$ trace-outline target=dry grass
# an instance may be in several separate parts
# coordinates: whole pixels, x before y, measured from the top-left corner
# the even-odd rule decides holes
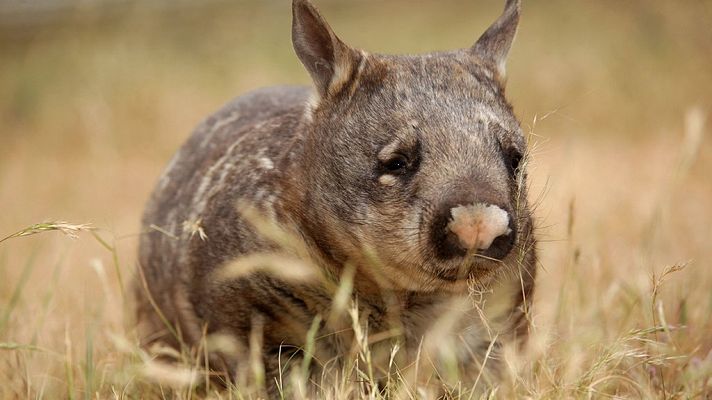
[[[509,95],[525,127],[533,132],[532,200],[537,206],[542,264],[534,308],[534,332],[526,355],[509,351],[505,358],[508,374],[493,397],[566,398],[703,398],[712,396],[712,177],[712,143],[710,137],[712,90],[712,4],[708,1],[555,2],[526,2],[522,28],[511,58]],[[125,286],[133,271],[140,213],[151,186],[170,156],[198,121],[233,96],[255,87],[308,80],[290,49],[287,2],[246,2],[165,9],[132,5],[107,15],[90,8],[36,25],[21,25],[19,18],[0,17],[0,206],[0,332],[0,398],[250,397],[254,387],[219,393],[207,389],[201,368],[165,368],[137,348]],[[417,8],[405,0],[345,2],[323,0],[323,10],[337,31],[350,42],[375,51],[413,52],[466,46],[499,11],[500,2],[459,1],[419,2]],[[321,392],[326,397],[362,397],[369,380],[368,335],[356,335],[361,349],[342,382]],[[284,385],[301,386],[302,377],[284,377]],[[347,378],[354,372],[367,383],[357,385]],[[409,398],[415,394],[406,390],[391,395]],[[76,240],[47,230],[80,235]]]

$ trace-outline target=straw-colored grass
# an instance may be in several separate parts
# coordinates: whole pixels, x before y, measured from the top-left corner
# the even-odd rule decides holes
[[[245,1],[165,8],[137,3],[108,12],[90,7],[39,21],[0,13],[0,377],[0,398],[256,398],[263,385],[258,354],[248,355],[245,376],[258,376],[248,384],[217,390],[204,367],[205,362],[164,348],[165,355],[182,360],[174,366],[162,364],[137,345],[128,281],[133,278],[141,209],[159,172],[196,123],[233,96],[259,86],[309,81],[290,48],[288,2]],[[508,94],[532,142],[530,202],[536,206],[541,266],[533,308],[533,331],[526,351],[504,349],[505,378],[488,393],[494,398],[709,398],[712,394],[712,142],[710,134],[712,107],[712,6],[706,1],[552,2],[525,2],[521,30],[510,59]],[[467,46],[499,11],[499,2],[453,0],[413,3],[407,0],[346,2],[317,0],[335,30],[350,43],[380,52],[417,52]],[[383,392],[375,391],[369,344],[376,339],[354,323],[355,350],[337,380],[318,392],[322,398],[415,398],[420,395],[409,375],[393,370]],[[315,354],[279,380],[289,397],[306,393],[306,368],[321,361]],[[347,301],[352,277],[347,271],[341,287],[335,288],[335,301],[347,318],[358,320]],[[235,344],[227,337],[210,337],[200,346],[230,350]],[[319,338],[311,329],[305,354],[315,353]],[[453,395],[469,399],[469,388],[456,388]],[[202,238],[200,222],[188,227]],[[490,385],[484,375],[477,385]]]

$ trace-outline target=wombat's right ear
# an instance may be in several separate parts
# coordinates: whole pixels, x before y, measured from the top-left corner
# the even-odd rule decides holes
[[[337,93],[349,79],[352,75],[353,71],[357,67],[358,53],[342,42],[335,34],[313,5],[307,0],[293,0],[293,12],[292,37],[293,45],[297,55],[311,76],[321,96],[325,97],[329,94]]]
[[[470,52],[490,66],[499,81],[504,83],[506,74],[506,70],[505,65],[507,56],[516,35],[519,21],[521,5],[521,0],[507,0],[503,14],[489,27],[470,50]]]

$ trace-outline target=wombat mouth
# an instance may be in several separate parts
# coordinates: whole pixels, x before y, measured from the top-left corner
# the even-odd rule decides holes
[[[468,262],[458,267],[446,269],[436,269],[429,272],[441,280],[452,283],[462,281],[472,280],[476,281],[481,280],[492,274],[498,267],[496,264],[487,260],[482,260],[486,262]],[[473,253],[472,257],[477,257],[477,255]]]

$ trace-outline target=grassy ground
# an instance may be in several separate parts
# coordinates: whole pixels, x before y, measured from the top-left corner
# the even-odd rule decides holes
[[[535,303],[535,329],[528,352],[507,358],[508,375],[497,394],[547,398],[596,397],[690,398],[712,396],[712,146],[706,119],[712,109],[712,3],[708,1],[626,1],[572,2],[525,2],[522,26],[510,60],[509,95],[526,131],[533,132],[532,196],[540,229],[542,266]],[[123,290],[133,273],[141,207],[162,167],[200,119],[234,96],[252,88],[281,83],[307,83],[307,79],[291,49],[287,1],[246,1],[169,7],[132,4],[107,10],[88,7],[37,21],[0,12],[0,238],[44,220],[92,224],[94,231],[78,231],[74,240],[58,231],[0,241],[0,398],[51,397],[141,397],[149,387],[153,396],[173,396],[148,383],[156,377],[171,378],[144,365],[135,349],[129,299]],[[409,53],[468,46],[501,9],[498,1],[318,1],[332,25],[347,42],[373,51]],[[182,389],[179,396],[218,396]]]

